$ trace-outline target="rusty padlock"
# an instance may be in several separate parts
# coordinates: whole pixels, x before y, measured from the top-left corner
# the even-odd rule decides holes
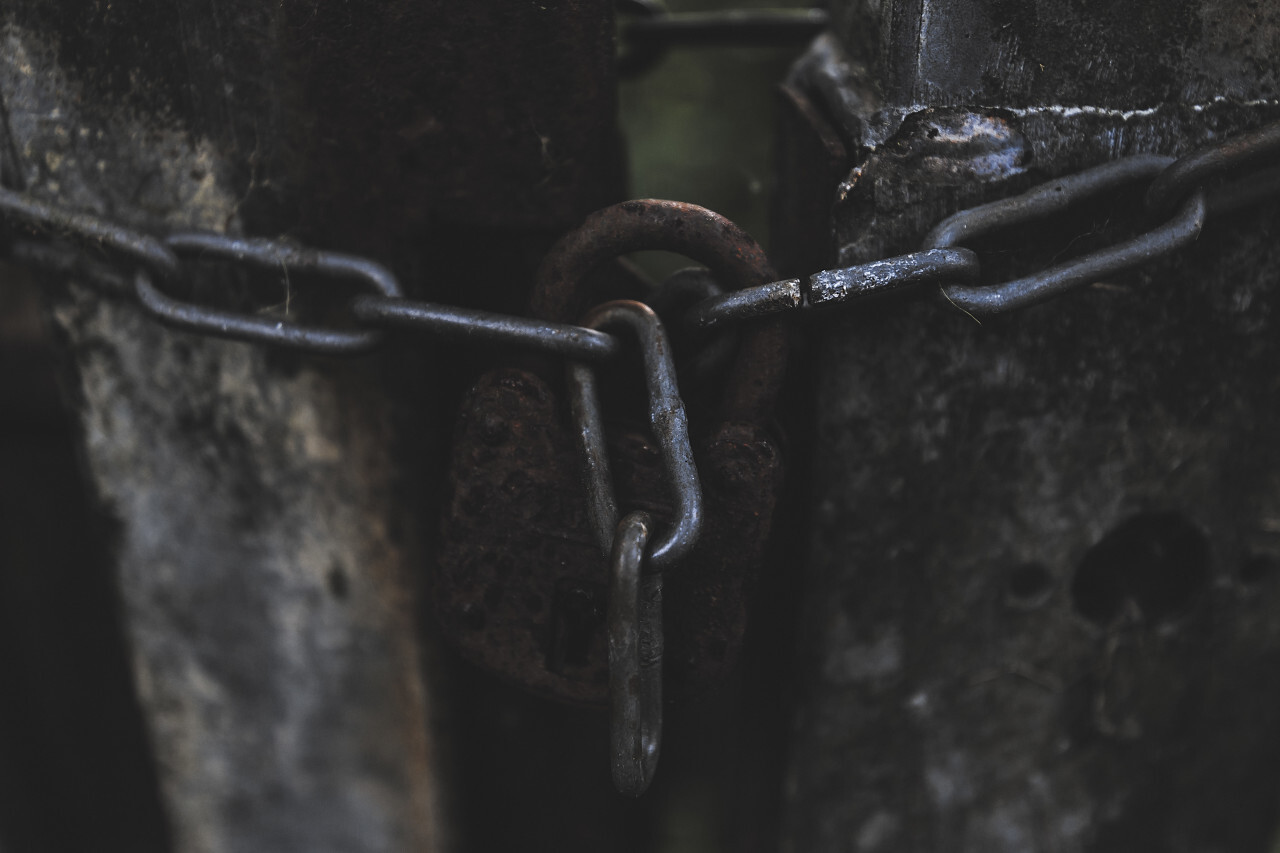
[[[533,369],[505,368],[484,375],[465,399],[455,434],[451,478],[453,494],[444,519],[441,550],[431,589],[433,608],[444,635],[467,659],[541,695],[578,704],[604,706],[609,698],[605,621],[608,561],[601,553],[589,525],[582,467],[561,389],[562,364]],[[734,664],[746,623],[747,601],[759,568],[781,482],[783,462],[769,430],[774,401],[785,369],[786,333],[776,322],[747,326],[713,426],[693,424],[695,454],[705,493],[705,521],[698,547],[665,581],[666,681],[676,695],[716,681]],[[776,278],[759,246],[735,224],[703,207],[671,201],[637,200],[595,212],[553,247],[540,267],[531,304],[531,315],[544,320],[575,323],[593,302],[584,285],[590,273],[615,258],[641,250],[671,250],[706,265],[725,288],[753,287]],[[609,438],[621,506],[645,509],[659,529],[670,521],[670,499],[657,450],[641,434],[625,433]]]

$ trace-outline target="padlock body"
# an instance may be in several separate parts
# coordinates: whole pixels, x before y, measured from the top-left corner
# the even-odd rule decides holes
[[[527,371],[505,369],[486,374],[468,395],[459,418],[450,477],[453,493],[442,529],[442,544],[431,589],[432,605],[444,637],[467,659],[526,689],[550,698],[581,705],[606,706],[608,695],[606,622],[608,563],[590,532],[579,456],[565,420],[568,413],[543,379]],[[712,687],[733,667],[746,625],[748,597],[755,581],[781,481],[782,462],[772,439],[761,427],[735,423],[722,425],[694,445],[706,494],[706,520],[702,539],[692,555],[665,576],[666,676],[669,695],[686,696]],[[657,526],[670,522],[671,506],[660,455],[644,435],[621,431],[609,441],[620,505],[650,511]]]

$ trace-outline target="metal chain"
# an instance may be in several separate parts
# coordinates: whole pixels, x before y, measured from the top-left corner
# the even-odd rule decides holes
[[[620,790],[639,795],[652,777],[661,736],[661,572],[674,566],[696,545],[702,517],[701,492],[665,330],[653,311],[642,303],[610,303],[590,311],[579,327],[407,299],[395,275],[372,259],[303,247],[284,241],[206,233],[177,233],[160,238],[90,214],[72,211],[0,187],[0,217],[14,227],[4,254],[15,263],[82,278],[115,292],[130,291],[144,310],[165,324],[196,333],[334,355],[364,354],[382,342],[388,329],[404,329],[458,342],[513,345],[569,358],[573,405],[587,467],[592,520],[604,554],[611,554],[613,586],[609,615],[614,777]],[[1259,129],[1178,159],[1154,155],[1128,157],[1043,183],[1021,195],[957,212],[929,231],[919,252],[720,294],[705,297],[684,312],[680,322],[691,328],[736,326],[769,315],[830,310],[873,296],[934,283],[946,302],[977,318],[1041,303],[1082,285],[1167,255],[1197,239],[1207,218],[1280,196],[1280,121]],[[641,341],[649,387],[650,421],[662,445],[668,478],[676,492],[676,520],[669,531],[651,538],[648,518],[631,514],[618,525],[591,365],[618,355],[621,342],[601,327],[628,326]],[[1146,182],[1146,214],[1164,221],[1125,241],[999,285],[978,284],[982,267],[978,254],[960,245],[992,232],[1048,217],[1101,194]],[[184,259],[225,261],[243,266],[348,280],[372,293],[351,295],[340,307],[349,321],[341,327],[304,325],[286,316],[236,312],[199,305],[175,295],[184,278]],[[107,258],[74,250],[68,239],[103,250]]]
[[[933,282],[948,302],[975,317],[1006,312],[1043,302],[1084,284],[1155,260],[1196,241],[1209,215],[1219,216],[1280,196],[1280,121],[1258,129],[1177,159],[1155,155],[1127,157],[1046,182],[1022,194],[961,211],[940,222],[927,234],[922,251],[729,293],[706,300],[691,309],[686,319],[692,326],[703,328],[796,310],[825,309]],[[1145,205],[1148,216],[1167,216],[1166,221],[1122,243],[996,286],[971,284],[980,277],[981,265],[977,254],[958,245],[1000,229],[1038,220],[1115,189],[1148,181]]]
[[[961,211],[942,221],[927,234],[922,251],[706,297],[684,311],[683,322],[694,329],[734,325],[782,313],[826,311],[869,297],[934,283],[953,304],[977,316],[1008,311],[1045,301],[1090,281],[1158,259],[1196,240],[1208,216],[1218,216],[1280,196],[1280,125],[1280,121],[1176,160],[1151,154],[1128,157],[1048,181],[1020,195]],[[594,363],[614,357],[621,349],[615,336],[590,328],[408,299],[395,275],[372,259],[304,247],[287,241],[192,232],[157,237],[100,216],[66,209],[0,186],[0,216],[15,229],[2,255],[20,265],[80,276],[111,291],[130,288],[143,308],[163,323],[197,333],[330,354],[363,354],[380,343],[387,329],[404,329],[455,342],[517,346]],[[1147,212],[1173,216],[1128,241],[999,285],[976,284],[982,269],[978,254],[959,245],[994,231],[1050,216],[1098,195],[1145,181]],[[173,294],[184,277],[184,259],[231,261],[244,266],[350,280],[374,293],[352,295],[341,307],[353,328],[307,327],[287,317],[234,312],[193,304]],[[67,239],[105,250],[116,258],[76,252]]]

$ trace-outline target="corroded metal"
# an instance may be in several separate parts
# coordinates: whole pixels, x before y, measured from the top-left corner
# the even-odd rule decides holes
[[[540,267],[529,311],[538,318],[567,322],[579,316],[589,306],[588,275],[608,260],[627,253],[646,250],[662,250],[680,253],[707,266],[725,289],[734,290],[765,284],[776,278],[761,247],[737,225],[708,209],[682,202],[650,199],[628,201],[594,212],[549,251]],[[785,372],[787,343],[784,329],[776,323],[758,325],[745,336],[735,368],[731,373],[720,403],[724,419],[766,419]]]
[[[97,608],[121,611],[140,695],[128,710],[146,720],[174,851],[429,850],[487,828],[496,807],[526,839],[528,796],[503,798],[497,781],[472,788],[449,776],[450,808],[439,807],[439,743],[491,743],[493,733],[442,713],[424,675],[417,594],[423,520],[439,517],[436,490],[401,487],[450,441],[444,413],[456,400],[443,388],[459,370],[415,358],[336,363],[172,332],[143,315],[134,302],[80,287],[90,279],[126,296],[134,278],[75,257],[31,250],[20,254],[64,267],[43,289],[60,334],[85,479],[94,496],[94,519],[109,533],[102,564],[84,566],[117,587],[96,598]],[[119,4],[6,2],[0,66],[0,153],[6,186],[157,234],[190,228],[275,235],[375,257],[413,286],[413,295],[499,310],[516,306],[545,246],[587,211],[619,198],[612,7],[596,2],[533,4],[423,2],[408,4],[226,0]],[[55,771],[72,783],[48,791],[39,811],[83,826],[91,847],[135,850],[83,803],[116,800],[84,795],[83,779],[129,784],[125,775]],[[198,292],[235,301],[246,282],[229,264],[184,264]],[[0,742],[37,741],[41,732],[11,730]],[[452,681],[448,698],[465,703],[469,697]]]
[[[460,418],[451,477],[455,495],[446,522],[434,601],[446,635],[468,657],[537,692],[572,702],[603,705],[607,697],[603,620],[605,565],[592,537],[576,456],[563,420],[568,407],[555,402],[551,374],[507,370],[485,376],[472,392]],[[733,666],[745,627],[747,600],[761,557],[781,479],[781,458],[769,433],[768,415],[785,365],[785,337],[780,327],[766,324],[747,329],[719,409],[720,425],[692,424],[695,452],[704,481],[706,510],[701,540],[680,571],[667,579],[667,683],[677,693],[706,689]],[[532,302],[533,315],[560,323],[577,318],[590,301],[585,285],[589,274],[620,254],[646,249],[676,250],[706,265],[724,287],[764,285],[775,277],[758,245],[726,219],[697,206],[666,201],[634,201],[596,212],[554,247],[543,262]],[[592,457],[609,461],[615,475],[621,507],[645,507],[660,530],[675,518],[662,455],[639,433],[610,431],[608,450]]]
[[[603,704],[607,698],[607,652],[603,628],[607,581],[601,556],[588,521],[586,496],[579,479],[580,457],[564,424],[565,415],[545,380],[525,370],[505,369],[484,375],[463,403],[455,433],[451,481],[452,495],[442,532],[443,544],[432,579],[431,597],[434,620],[444,635],[466,658],[538,693],[581,704]]]
[[[979,266],[976,254],[966,249],[928,249],[919,252],[839,269],[819,272],[808,278],[808,304],[814,307],[839,306],[867,298],[898,292],[929,282],[966,280],[977,276]]]

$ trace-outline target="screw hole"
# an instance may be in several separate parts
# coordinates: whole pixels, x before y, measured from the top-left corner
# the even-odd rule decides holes
[[[1209,546],[1206,537],[1186,518],[1176,513],[1146,513],[1132,517],[1116,527],[1086,553],[1076,573],[1072,587],[1073,601],[1078,612],[1098,624],[1107,624],[1119,614],[1127,602],[1135,604],[1146,618],[1152,620],[1168,619],[1187,610],[1207,586],[1209,578]]]

